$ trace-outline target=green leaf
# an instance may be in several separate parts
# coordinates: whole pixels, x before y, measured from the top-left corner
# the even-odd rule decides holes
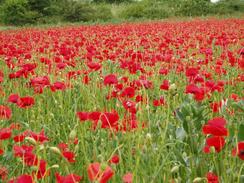
[[[186,136],[186,132],[185,132],[184,128],[180,127],[182,128],[177,128],[175,134],[176,132],[176,138],[182,140],[183,141]]]
[[[240,141],[244,141],[244,124],[241,124],[239,128],[238,135],[238,140]]]

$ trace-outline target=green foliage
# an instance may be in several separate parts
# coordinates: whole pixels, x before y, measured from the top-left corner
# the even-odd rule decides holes
[[[38,12],[43,15],[47,14],[48,13],[47,9],[48,11],[48,6],[49,8],[51,4],[51,0],[28,0],[28,4],[30,8],[30,10]]]
[[[149,4],[143,11],[144,14],[146,18],[151,19],[161,19],[169,17],[170,14],[169,13],[165,6],[162,4],[156,3],[152,3],[154,4]]]
[[[106,4],[102,4],[102,5],[95,6],[95,12],[96,12],[93,19],[98,20],[108,21],[109,20],[113,18],[113,16],[111,10]]]
[[[165,8],[165,6],[159,3],[155,2],[156,3],[148,2],[137,2],[139,3],[134,3],[129,5],[122,11],[120,16],[125,19],[132,18],[138,18],[155,19],[160,19],[169,17],[169,13]]]
[[[107,21],[118,18],[121,19],[161,19],[174,16],[195,16],[218,15],[230,15],[244,12],[244,0],[222,0],[218,3],[210,3],[210,0],[177,0],[173,1],[169,0],[144,0],[140,2],[129,0],[94,0],[90,3],[79,0],[0,0],[0,21],[8,25],[19,25],[39,23],[57,23],[62,21],[69,22]]]
[[[144,17],[144,13],[143,12],[144,8],[144,4],[142,3],[133,3],[129,5],[121,12],[120,17],[125,19],[132,18],[140,18]]]
[[[38,13],[34,11],[30,11],[28,8],[28,2],[25,0],[9,0],[4,3],[2,8],[3,14],[3,20],[5,24],[14,25],[18,25],[31,24],[35,23],[36,20],[38,16]]]
[[[181,1],[181,3],[179,5],[177,10],[176,11],[176,15],[185,16],[198,16],[207,15],[211,13],[211,5],[210,1],[206,0],[184,0],[186,1]]]
[[[75,22],[84,21],[84,22],[88,21],[93,20],[94,17],[93,16],[95,13],[95,9],[90,5],[86,3],[82,3],[74,1],[73,1],[66,4],[63,9],[63,16],[65,21]]]
[[[93,0],[93,2],[98,3],[125,3],[132,2],[132,0]]]
[[[217,14],[221,15],[228,14],[232,14],[236,12],[244,12],[244,1],[238,0],[226,1],[228,0],[223,0],[216,4],[213,4],[211,8],[212,14]]]

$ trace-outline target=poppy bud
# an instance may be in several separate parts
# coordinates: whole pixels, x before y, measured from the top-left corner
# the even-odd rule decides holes
[[[106,163],[102,163],[101,166],[101,171],[107,170],[106,169],[108,165]]]
[[[173,173],[177,173],[179,170],[179,165],[174,166],[171,170],[172,175]]]
[[[204,179],[205,178],[198,177],[194,179],[193,182],[194,183],[198,183],[203,181]]]
[[[55,169],[59,168],[59,165],[57,164],[55,164],[50,167],[50,168],[54,168]]]
[[[152,135],[149,133],[146,134],[146,139],[149,141],[153,140],[152,139]]]
[[[31,137],[25,137],[25,140],[32,144],[32,145],[36,145],[37,143],[35,139]]]
[[[186,120],[188,123],[191,119],[191,117],[190,116],[186,116]]]
[[[212,153],[215,153],[216,152],[215,147],[211,146],[210,149],[211,154]]]
[[[72,130],[69,135],[69,139],[73,141],[76,137],[77,133],[76,134],[76,130]]]
[[[76,145],[74,149],[74,152],[77,152],[79,149],[79,145]]]
[[[60,150],[58,149],[60,148],[54,147],[49,147],[49,149],[53,152],[57,154],[62,155]]]
[[[104,161],[104,158],[100,153],[97,157],[101,162]]]
[[[45,146],[42,144],[38,146],[39,149],[37,150],[41,151],[44,150]]]
[[[177,89],[176,84],[174,83],[169,86],[169,90],[171,90],[172,91]]]

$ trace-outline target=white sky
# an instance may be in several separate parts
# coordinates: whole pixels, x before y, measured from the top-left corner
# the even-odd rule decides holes
[[[211,0],[212,3],[215,3],[219,1],[220,0]]]

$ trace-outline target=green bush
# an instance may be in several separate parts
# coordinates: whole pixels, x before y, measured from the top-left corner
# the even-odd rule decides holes
[[[93,19],[96,20],[100,20],[107,21],[113,18],[112,11],[111,13],[111,9],[108,5],[104,4],[101,4],[103,5],[96,5],[94,9],[95,9],[95,13]]]
[[[123,10],[122,11],[120,15],[120,17],[125,19],[134,18],[143,18],[144,16],[144,11],[143,13],[144,8],[145,8],[143,3],[139,3],[140,2],[136,3],[132,3],[126,6],[127,7]]]
[[[1,4],[0,7],[0,24],[3,24],[3,8]]]
[[[143,11],[144,14],[146,18],[151,19],[161,19],[169,17],[170,14],[169,13],[167,10],[167,8],[164,4],[156,3],[152,3],[151,5],[151,3],[147,5]]]
[[[155,19],[161,19],[169,17],[169,13],[166,9],[166,8],[167,7],[162,4],[155,2],[153,3],[148,1],[146,2],[140,2],[131,4],[126,7],[121,13],[120,17],[125,18],[123,19],[134,18],[138,18]]]
[[[212,10],[212,14],[220,14],[218,15],[232,14],[238,12],[242,12],[243,14],[244,10],[244,1],[242,0],[232,0],[230,1],[224,0],[220,1],[219,3],[213,4],[211,10]]]
[[[211,13],[211,4],[209,0],[183,0],[178,6],[176,11],[176,15],[185,16],[200,16],[207,15]]]
[[[2,9],[3,13],[2,18],[3,18],[3,22],[8,25],[18,25],[33,24],[35,23],[38,17],[39,16],[37,12],[33,11],[30,11],[28,8],[28,2],[25,0],[8,0],[3,4]]]
[[[38,12],[41,16],[44,16],[48,14],[48,6],[49,8],[51,4],[51,0],[28,0],[28,3],[30,10]]]
[[[63,10],[63,16],[65,21],[73,22],[77,22],[82,21],[84,22],[93,20],[94,19],[95,9],[90,5],[86,3],[81,3],[76,1],[72,1],[64,5]]]

